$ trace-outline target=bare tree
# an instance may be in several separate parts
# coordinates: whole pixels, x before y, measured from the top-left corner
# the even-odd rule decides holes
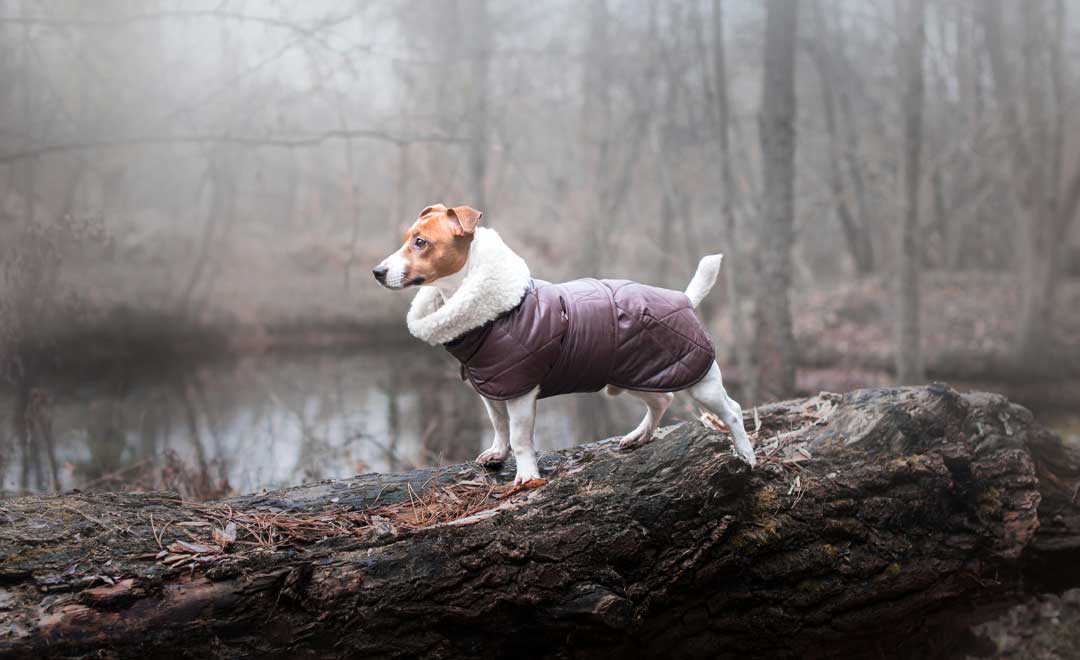
[[[492,55],[492,31],[487,0],[472,0],[470,6],[469,37],[465,41],[467,51],[470,58],[470,67],[468,81],[469,101],[466,105],[468,129],[469,159],[469,185],[470,203],[480,209],[487,210],[486,182],[488,166],[488,136],[491,129],[489,125],[489,94],[490,62]]]
[[[795,92],[795,50],[799,3],[788,0],[768,0],[764,44],[763,85],[759,131],[763,160],[763,183],[764,197],[759,231],[760,267],[757,313],[756,359],[758,374],[756,398],[778,399],[794,393],[796,356],[789,296],[792,279],[792,255],[794,210],[796,97]]]
[[[861,257],[865,268],[876,269],[877,262],[872,239],[875,217],[869,201],[868,185],[864,173],[864,165],[861,161],[862,157],[864,136],[860,135],[859,118],[853,109],[852,88],[860,88],[859,73],[850,61],[847,51],[847,39],[843,29],[835,27],[828,15],[822,14],[822,25],[826,32],[824,38],[828,43],[822,47],[830,57],[830,79],[839,112],[839,123],[843,133],[841,153],[850,184],[855,214],[862,231],[858,240]]]
[[[857,273],[866,274],[874,271],[875,263],[872,245],[864,225],[868,222],[868,218],[858,215],[863,209],[863,204],[853,205],[852,200],[855,196],[850,193],[844,180],[845,149],[857,149],[851,137],[846,138],[839,133],[836,106],[836,92],[834,88],[836,73],[835,40],[823,15],[821,0],[816,0],[810,5],[813,11],[814,33],[808,42],[811,57],[818,71],[821,83],[822,111],[829,144],[828,163],[828,178],[843,236]],[[848,136],[855,135],[849,129]],[[857,166],[851,170],[857,172]]]
[[[718,139],[721,176],[721,211],[725,240],[731,247],[727,258],[728,262],[723,273],[727,289],[729,322],[731,326],[734,350],[740,373],[744,379],[752,379],[752,364],[743,327],[743,314],[740,306],[742,286],[739,275],[742,258],[738,251],[739,241],[736,211],[738,200],[738,189],[735,182],[731,141],[731,109],[726,57],[724,41],[725,28],[723,0],[712,0],[712,29],[715,112],[715,129]]]
[[[1028,366],[1040,364],[1052,355],[1052,327],[1055,291],[1059,280],[1065,234],[1080,205],[1080,165],[1066,183],[1062,149],[1067,102],[1064,72],[1064,28],[1066,16],[1065,3],[1060,0],[1035,0],[1022,6],[1022,88],[1018,87],[1008,47],[1002,0],[987,0],[982,4],[987,50],[995,84],[996,100],[1002,114],[1006,136],[1012,151],[1010,180],[1023,215],[1017,231],[1019,251],[1016,256],[1021,290],[1021,303],[1016,336],[1016,356]],[[1052,36],[1046,25],[1051,20],[1055,27]]]
[[[897,42],[899,68],[904,79],[900,101],[904,130],[903,145],[902,210],[898,235],[895,363],[898,381],[904,385],[924,381],[919,315],[920,303],[919,271],[921,266],[919,231],[919,211],[923,125],[924,82],[923,77],[924,24],[925,0],[897,0],[898,23],[902,26],[901,38]]]

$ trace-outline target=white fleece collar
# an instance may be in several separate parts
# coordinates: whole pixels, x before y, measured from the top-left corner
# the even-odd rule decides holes
[[[432,345],[445,344],[482,325],[517,306],[528,288],[531,276],[527,264],[503,242],[496,231],[488,228],[478,228],[470,248],[464,280],[455,293],[444,304],[441,292],[433,286],[422,286],[412,302],[407,317],[408,328],[412,335]]]

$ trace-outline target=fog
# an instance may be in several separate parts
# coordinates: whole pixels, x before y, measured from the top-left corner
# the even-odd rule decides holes
[[[682,290],[703,253],[725,252],[723,278],[704,309],[729,383],[746,407],[785,395],[932,380],[1004,391],[1067,432],[1077,434],[1080,385],[1080,3],[1073,0],[802,0],[793,32],[775,41],[758,0],[562,0],[284,1],[262,0],[9,0],[0,6],[0,428],[0,491],[170,487],[197,497],[363,471],[466,460],[487,443],[482,409],[444,353],[409,337],[403,319],[411,294],[385,291],[369,275],[423,208],[434,203],[475,206],[541,278],[622,277]],[[631,429],[640,414],[631,402],[560,400],[545,414],[542,447],[562,447]],[[767,55],[786,51],[792,55],[792,105],[765,70]],[[794,143],[790,176],[784,176],[769,139],[788,130]],[[682,403],[672,419],[694,413]]]

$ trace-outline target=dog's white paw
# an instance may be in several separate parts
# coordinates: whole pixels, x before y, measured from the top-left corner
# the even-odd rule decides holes
[[[483,452],[477,457],[475,462],[483,466],[497,466],[503,464],[509,456],[509,448],[501,450],[495,447],[491,447]]]
[[[624,436],[619,442],[619,448],[623,450],[629,449],[639,445],[642,445],[652,441],[653,436],[649,429],[644,429],[638,428]]]
[[[520,467],[516,474],[513,484],[515,486],[523,485],[535,480],[541,479],[539,472],[536,468],[522,470]]]
[[[756,457],[752,446],[747,439],[742,441],[734,440],[734,448],[737,456],[751,467],[756,466]]]

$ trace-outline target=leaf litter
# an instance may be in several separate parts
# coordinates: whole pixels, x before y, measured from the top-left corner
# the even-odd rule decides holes
[[[463,481],[458,483],[433,485],[419,492],[409,483],[407,500],[398,503],[378,505],[362,510],[338,507],[316,512],[291,512],[279,510],[239,510],[226,503],[205,503],[176,499],[159,500],[180,506],[194,519],[158,525],[150,516],[150,523],[159,552],[144,556],[171,568],[193,567],[253,554],[312,545],[332,539],[351,537],[359,539],[397,534],[455,521],[497,506],[510,496],[522,490],[541,486],[542,482],[507,488],[490,481]]]
[[[816,399],[801,407],[795,428],[783,431],[764,432],[761,416],[756,406],[752,410],[753,430],[747,433],[760,464],[772,465],[794,477],[787,494],[795,497],[792,508],[802,499],[807,484],[801,479],[802,465],[814,459],[808,442],[801,439],[807,437],[804,431],[813,426],[826,424],[835,412],[840,395],[822,391]],[[708,411],[701,409],[699,419],[705,426],[721,433],[730,433],[729,429],[719,417]],[[830,477],[835,478],[836,473],[830,473]]]

